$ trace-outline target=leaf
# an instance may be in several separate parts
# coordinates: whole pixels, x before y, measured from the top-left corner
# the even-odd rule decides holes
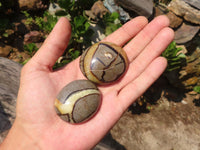
[[[186,55],[182,53],[181,53],[177,56],[180,58],[186,58]]]
[[[176,47],[176,43],[174,41],[170,43],[170,44],[162,54],[162,56],[166,58],[168,61],[167,71],[170,71],[181,68],[182,67],[182,63],[183,61],[186,57],[183,53],[177,54],[183,49],[179,47],[179,48]]]
[[[121,26],[119,25],[117,25],[113,23],[111,23],[106,27],[105,32],[105,34],[106,36],[110,34],[116,30]]]
[[[29,59],[24,60],[21,64],[24,65],[32,58],[27,58]]]
[[[25,45],[24,44],[24,49],[26,52],[27,50],[29,54],[32,55],[33,53],[34,52],[38,50],[37,45],[36,47],[35,43],[30,43]]]
[[[89,30],[90,25],[86,18],[82,16],[76,16],[73,21],[72,24],[72,37],[74,37],[78,39],[79,39],[84,36],[86,35]],[[78,41],[79,43],[81,42],[79,41]]]
[[[59,11],[56,11],[55,15],[58,16],[66,16],[68,13],[66,11],[62,10],[57,10]]]
[[[77,39],[76,42],[81,43],[83,43],[83,39]]]
[[[113,22],[114,20],[119,18],[119,13],[115,12],[113,12],[110,17],[113,19]]]
[[[200,94],[200,86],[195,86],[193,89],[194,91]]]
[[[21,11],[27,18],[30,17],[30,14],[26,11]]]
[[[86,20],[87,19],[82,16],[76,16],[74,19],[74,24],[76,28],[81,27],[79,26],[83,26],[83,25]]]
[[[8,37],[9,36],[8,33],[4,32],[6,33],[3,33],[4,38],[5,37]]]
[[[114,13],[109,14],[111,13],[106,13],[103,18],[105,23],[106,23],[106,25],[110,23],[114,23],[116,19],[119,19],[119,14],[116,12],[112,12]]]
[[[76,50],[71,52],[71,56],[73,60],[77,58],[79,55],[80,57],[80,51]]]
[[[71,4],[71,0],[58,0],[58,3],[60,7],[66,9],[64,10],[68,10],[70,8]]]
[[[90,26],[91,25],[87,22],[83,25],[85,26],[85,30],[89,30],[88,29]]]

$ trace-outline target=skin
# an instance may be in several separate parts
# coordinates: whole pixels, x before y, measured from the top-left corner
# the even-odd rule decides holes
[[[16,118],[12,127],[3,143],[0,146],[0,150],[22,150],[26,149],[33,150],[41,149],[56,150],[61,150],[65,149],[72,150],[80,150],[90,149],[95,146],[114,125],[133,102],[146,91],[149,86],[162,74],[166,67],[167,63],[166,59],[159,56],[173,39],[175,33],[168,26],[170,21],[164,16],[159,16],[149,23],[145,17],[138,17],[130,21],[102,41],[112,42],[124,48],[128,56],[129,62],[129,67],[123,78],[114,84],[106,86],[98,86],[103,96],[103,101],[99,111],[92,119],[82,124],[75,125],[64,122],[57,116],[54,107],[54,102],[57,94],[65,85],[74,80],[81,79],[85,79],[80,70],[79,65],[79,58],[64,67],[54,71],[53,72],[52,67],[56,61],[62,54],[67,46],[70,38],[71,28],[67,18],[61,18],[38,52],[32,58],[22,69],[21,76],[20,87],[17,100]]]

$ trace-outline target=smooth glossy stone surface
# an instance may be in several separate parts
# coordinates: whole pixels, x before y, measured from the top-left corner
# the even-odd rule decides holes
[[[95,83],[100,84],[107,84],[115,81],[122,77],[123,75],[126,71],[128,67],[128,61],[127,56],[124,50],[120,47],[112,43],[106,42],[101,42],[93,45],[86,50],[82,55],[80,61],[80,69],[87,79]]]
[[[93,116],[97,111],[101,103],[101,95],[96,85],[91,82],[87,80],[77,80],[70,83],[63,88],[58,95],[56,100],[55,103],[56,111],[57,109],[57,114],[64,120],[68,122],[75,123],[79,123],[87,120]]]

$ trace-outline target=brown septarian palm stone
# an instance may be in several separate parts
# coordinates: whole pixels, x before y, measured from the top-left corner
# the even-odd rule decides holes
[[[106,42],[101,42],[93,45],[86,50],[82,55],[80,61],[80,68],[85,77],[89,80],[95,83],[100,84],[106,84],[111,83],[119,79],[126,71],[128,67],[128,61],[127,56],[124,50],[120,47],[112,43]]]
[[[56,111],[59,116],[64,120],[68,122],[74,123],[78,123],[83,122],[89,119],[96,113],[100,106],[101,102],[101,96],[100,92],[94,83],[91,82],[87,80],[75,80],[67,85],[60,91],[55,102]]]

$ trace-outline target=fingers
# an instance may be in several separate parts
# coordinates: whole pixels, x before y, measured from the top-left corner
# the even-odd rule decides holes
[[[57,60],[62,54],[66,48],[68,44],[70,38],[71,32],[71,27],[69,21],[65,18],[63,17],[59,19],[59,20],[50,34],[47,38],[42,46],[32,59],[34,61],[39,65],[41,66],[45,66],[50,68],[54,65]]]
[[[161,30],[154,38],[145,48],[135,59],[132,63],[132,65],[136,66],[137,64],[138,66],[137,70],[138,69],[142,67],[140,66],[147,66],[150,62],[161,54],[167,47],[171,42],[173,40],[174,34],[173,30],[169,28],[165,28]]]
[[[135,100],[145,92],[156,80],[162,74],[165,69],[167,65],[167,63],[166,59],[162,57],[158,57],[150,64],[140,76],[125,86],[118,94],[120,102],[120,106],[123,111],[125,111],[129,105],[130,106],[134,101],[132,100]]]
[[[119,90],[125,86],[133,80],[137,78],[148,66],[152,61],[161,55],[161,54],[167,47],[171,42],[173,40],[174,34],[173,30],[172,30],[169,28],[164,28],[164,29],[160,31],[142,52],[129,64],[129,66],[128,70],[123,78],[120,83],[119,82],[117,86],[118,90]]]
[[[165,16],[158,16],[145,27],[142,31],[127,44],[124,48],[125,49],[127,54],[128,54],[129,61],[131,61],[147,46],[152,40],[161,30],[169,25],[169,19]]]
[[[174,36],[174,32],[169,28],[164,28],[164,29],[159,32],[159,33],[146,47],[135,59],[130,65],[129,70],[132,72],[137,70],[137,73],[134,73],[134,75],[135,77],[141,73],[155,58],[161,55],[161,54],[167,47],[171,42],[172,41]],[[130,72],[128,72],[129,76],[131,76]],[[132,76],[133,78],[133,73]]]
[[[141,17],[137,17],[130,21],[125,24],[117,30],[105,38],[103,41],[111,42],[116,44],[120,46],[122,46],[135,36],[135,35],[147,25],[148,21],[145,17],[139,16]]]

